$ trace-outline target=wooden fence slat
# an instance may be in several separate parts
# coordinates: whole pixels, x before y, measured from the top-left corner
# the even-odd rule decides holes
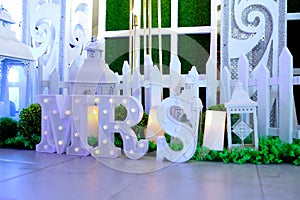
[[[269,71],[266,67],[265,65],[261,64],[257,66],[257,71],[259,75],[259,77],[257,80],[257,86],[258,100],[257,98],[258,106],[258,132],[260,136],[267,136],[269,135],[268,130],[270,126],[270,94],[269,79],[270,75]]]
[[[224,67],[224,69],[222,71],[221,78],[222,76],[221,81],[221,90],[225,91],[223,92],[222,93],[226,96],[222,97],[224,98],[224,102],[228,102],[230,100],[231,96],[231,77],[230,72],[228,68],[229,67]]]
[[[50,81],[49,90],[49,94],[59,94],[59,76],[58,72],[56,68],[55,67],[49,76],[49,83]]]
[[[244,90],[248,93],[249,89],[248,88],[249,72],[249,62],[245,54],[242,54],[239,59],[238,64],[238,79],[242,82]]]
[[[130,77],[131,79],[130,74],[130,67],[128,62],[126,60],[123,65],[122,71],[123,77],[123,94],[125,95],[129,95],[131,94],[130,89],[131,84]]]
[[[207,108],[213,105],[217,104],[217,89],[218,85],[217,78],[217,73],[214,60],[212,57],[209,57],[209,58],[206,64],[206,75],[207,73],[206,79],[207,83],[206,92],[206,106]]]
[[[291,143],[293,142],[293,106],[292,108],[293,102],[293,87],[292,89],[293,83],[293,58],[290,52],[286,46],[282,51],[279,58],[279,120],[279,135],[280,139],[286,142]]]
[[[180,90],[181,74],[181,63],[178,57],[172,54],[171,53],[170,71],[169,82],[168,84],[170,87],[171,88],[170,95],[178,95],[180,94]]]

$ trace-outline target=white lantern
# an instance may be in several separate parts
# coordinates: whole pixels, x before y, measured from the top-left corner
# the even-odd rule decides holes
[[[231,98],[229,102],[225,103],[225,105],[227,112],[227,124],[228,144],[228,148],[231,149],[237,146],[241,146],[250,145],[243,142],[252,133],[252,141],[251,145],[258,149],[258,144],[257,121],[257,102],[250,99],[246,91],[244,90],[241,82],[237,81],[236,85]],[[241,139],[241,144],[232,144],[232,132]],[[232,120],[233,115],[238,116],[238,119],[235,121]]]

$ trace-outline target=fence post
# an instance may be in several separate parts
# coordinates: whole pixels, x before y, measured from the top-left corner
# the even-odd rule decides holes
[[[242,82],[244,90],[248,93],[249,93],[248,83],[249,77],[249,62],[245,54],[242,54],[239,59],[238,64],[238,79]]]
[[[171,54],[170,70],[169,81],[170,93],[171,97],[173,95],[180,95],[180,91],[181,77],[181,64],[179,58],[173,54]]]
[[[124,61],[124,62],[122,70],[122,75],[123,79],[122,84],[123,91],[123,95],[131,95],[130,88],[131,88],[130,73],[130,69],[129,65],[127,61]]]
[[[220,86],[221,87],[220,90],[224,90],[224,101],[227,102],[230,100],[231,96],[231,75],[229,70],[228,67],[224,67],[224,69],[222,71],[221,77],[222,75],[221,81],[222,79]],[[222,103],[224,103],[223,101]]]
[[[279,115],[279,135],[280,139],[286,142],[291,143],[292,143],[293,137],[293,86],[293,59],[291,54],[287,47],[284,47],[280,55],[279,60]]]
[[[200,85],[199,81],[199,77],[200,77],[198,72],[197,71],[195,66],[194,65],[185,77],[185,89],[188,89],[193,90],[193,94],[197,97],[199,97],[199,85]],[[213,105],[215,105],[214,103]]]
[[[258,107],[258,132],[260,136],[267,136],[269,135],[268,130],[270,126],[270,92],[269,81],[270,75],[269,71],[266,67],[266,66],[261,63],[257,67],[257,72],[259,75],[257,79],[257,97]]]
[[[56,68],[54,68],[49,76],[49,94],[59,94],[59,84],[60,80],[58,72]]]
[[[139,100],[140,100],[141,103],[141,87],[143,83],[141,82],[143,82],[140,72],[138,68],[137,68],[133,70],[132,83],[132,96],[133,96]]]
[[[150,104],[150,108],[157,105],[160,105],[161,101],[161,95],[163,84],[162,85],[161,73],[158,68],[157,66],[154,66],[151,71],[150,76],[150,100],[149,98]]]
[[[206,90],[206,107],[208,108],[212,105],[216,105],[217,103],[217,86],[218,88],[216,66],[213,58],[211,57],[210,56],[206,64],[206,79],[207,83]]]

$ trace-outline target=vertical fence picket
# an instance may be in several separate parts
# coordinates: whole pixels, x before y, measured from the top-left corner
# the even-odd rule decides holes
[[[270,75],[269,71],[266,67],[265,65],[261,64],[257,66],[257,71],[259,75],[259,78],[257,78],[257,92],[258,112],[258,132],[260,136],[268,136],[268,130],[270,126],[270,92],[269,81]]]
[[[126,60],[123,65],[122,71],[123,83],[122,81],[123,94],[126,95],[130,95],[131,92],[130,91],[131,82],[130,77],[131,79],[129,63]]]
[[[207,108],[213,105],[217,104],[217,89],[218,85],[217,80],[217,73],[216,71],[214,59],[211,57],[210,56],[206,64],[206,79],[207,83],[206,92],[206,106]]]
[[[239,59],[238,64],[238,79],[242,82],[244,90],[248,92],[249,92],[248,84],[249,76],[249,62],[245,54],[242,54]]]
[[[293,82],[293,58],[290,52],[286,46],[282,51],[279,58],[279,120],[279,135],[280,139],[286,142],[292,143],[293,137]]]
[[[228,102],[230,100],[231,96],[231,74],[228,68],[229,67],[224,67],[224,69],[222,71],[221,78],[222,76],[221,81],[221,89],[223,92],[221,93],[223,93],[225,97],[224,98],[225,102]]]
[[[54,68],[49,76],[49,94],[59,94],[59,82],[60,84],[59,76],[58,72],[56,68]]]

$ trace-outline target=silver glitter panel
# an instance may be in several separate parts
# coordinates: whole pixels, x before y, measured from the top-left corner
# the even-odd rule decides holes
[[[275,99],[271,107],[270,120],[270,127],[277,127],[277,122],[276,118],[278,117],[276,115],[277,111],[276,113],[277,108],[276,110],[277,106],[276,99]]]
[[[268,44],[273,39],[271,38],[273,31],[273,25],[272,13],[262,5],[258,4],[251,4],[242,11],[242,16],[235,15],[234,9],[235,2],[231,0],[230,9],[230,15],[226,15],[230,17],[231,27],[226,26],[231,29],[230,36],[226,36],[234,39],[241,40],[245,40],[245,45],[247,45],[247,40],[255,36],[256,32],[248,32],[250,33],[244,31],[240,28],[236,22],[238,17],[240,17],[243,24],[244,25],[250,28],[256,28],[261,22],[260,16],[256,16],[253,21],[249,21],[248,18],[251,13],[256,12],[262,13],[263,17],[264,17],[266,22],[264,25],[264,32],[257,44],[250,50],[246,54],[249,61],[250,66],[249,71],[251,72],[259,63],[266,52]],[[236,70],[237,66],[237,61],[233,58],[229,58],[230,62],[229,64],[230,68],[234,68],[235,69],[231,70],[232,74],[232,80],[237,78]],[[226,43],[231,42],[227,38]],[[272,55],[267,56],[272,58]],[[240,0],[239,3],[243,3]],[[274,52],[271,49],[270,52]]]

